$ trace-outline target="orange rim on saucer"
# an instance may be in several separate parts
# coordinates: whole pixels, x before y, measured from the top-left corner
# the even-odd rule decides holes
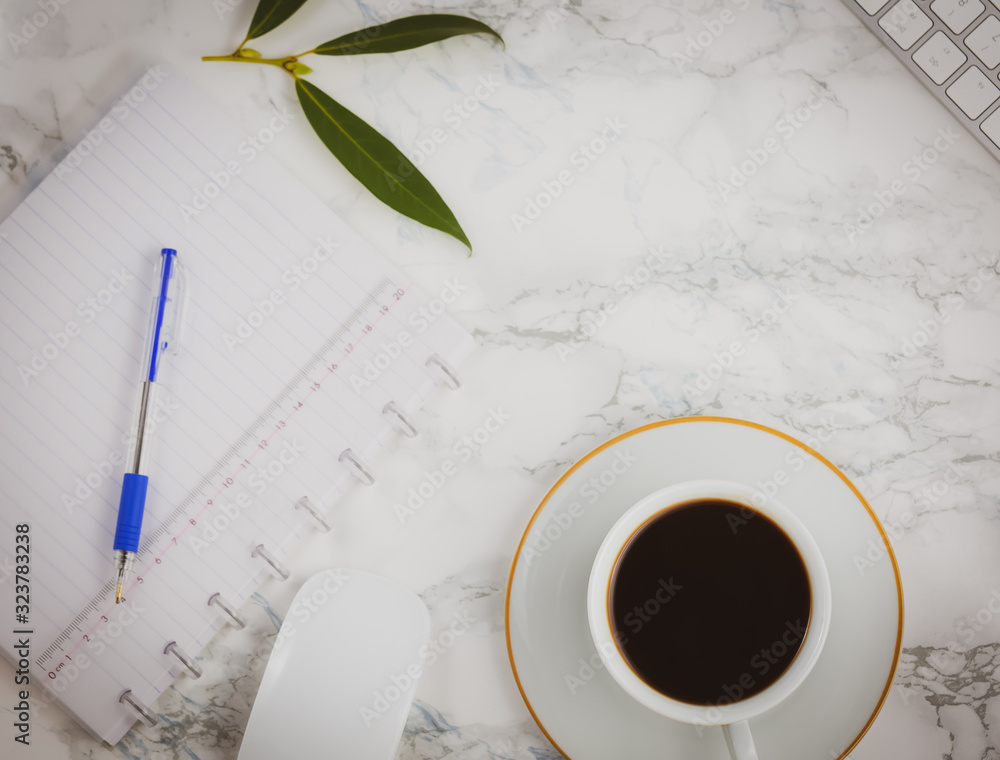
[[[525,541],[535,521],[550,499],[569,477],[592,458],[609,447],[634,435],[655,428],[688,422],[720,422],[754,428],[781,438],[796,446],[800,447],[825,465],[845,483],[865,508],[880,534],[893,570],[896,588],[898,607],[898,620],[896,640],[891,667],[881,695],[871,715],[858,734],[837,760],[844,760],[863,738],[877,717],[890,691],[900,655],[904,620],[904,607],[901,578],[896,558],[887,534],[878,518],[867,501],[846,475],[823,455],[795,438],[767,426],[739,419],[711,416],[694,416],[660,421],[644,425],[617,436],[591,451],[566,471],[549,490],[532,515],[522,534],[513,558],[506,588],[504,618],[507,649],[510,666],[520,694],[532,717],[550,743],[568,760],[573,760],[561,748],[540,720],[523,688],[514,659],[510,630],[510,600],[515,570]]]

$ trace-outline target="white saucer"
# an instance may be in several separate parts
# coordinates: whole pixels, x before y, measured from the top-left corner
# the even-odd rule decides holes
[[[682,724],[656,714],[631,699],[604,671],[590,635],[586,607],[587,584],[591,566],[604,535],[624,511],[646,494],[673,483],[698,479],[721,479],[777,489],[776,495],[809,528],[827,563],[833,595],[832,618],[828,638],[818,662],[802,686],[788,700],[750,722],[760,757],[766,760],[829,760],[845,757],[870,727],[889,691],[900,652],[903,624],[903,597],[897,564],[885,532],[863,497],[837,468],[815,451],[783,433],[753,423],[717,417],[691,417],[654,423],[623,434],[591,452],[564,474],[544,498],[527,527],[515,554],[506,595],[506,631],[510,663],[525,703],[549,740],[570,760],[605,760],[613,756],[636,760],[729,760],[721,730]]]

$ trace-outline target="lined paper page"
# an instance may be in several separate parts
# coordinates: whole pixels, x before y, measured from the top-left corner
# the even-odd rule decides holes
[[[12,537],[17,524],[30,524],[32,681],[49,687],[66,709],[97,737],[116,744],[137,717],[117,700],[125,688],[149,706],[179,671],[177,659],[162,652],[170,640],[194,656],[229,618],[207,602],[216,592],[238,608],[271,571],[252,551],[258,543],[283,562],[314,523],[295,503],[304,495],[325,508],[354,482],[350,469],[338,460],[346,448],[368,463],[395,430],[383,409],[390,400],[412,413],[443,377],[425,362],[433,353],[456,365],[472,348],[471,338],[446,315],[418,316],[428,300],[265,152],[247,160],[245,134],[179,75],[169,74],[133,109],[118,103],[109,115],[103,141],[85,155],[74,151],[0,227],[0,529]],[[176,248],[184,271],[187,301],[179,354],[164,358],[155,408],[150,481],[136,581],[117,608],[110,592],[112,542],[157,259],[162,246]],[[215,177],[230,176],[228,186],[194,215],[182,208]],[[14,578],[0,582],[0,607],[14,609]],[[0,561],[12,560],[12,541],[0,547]],[[3,640],[4,654],[14,660],[10,641]]]

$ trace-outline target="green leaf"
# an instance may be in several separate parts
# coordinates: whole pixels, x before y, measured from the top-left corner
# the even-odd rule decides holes
[[[455,15],[441,14],[413,16],[366,28],[324,43],[313,50],[317,54],[330,56],[396,52],[417,47],[458,35],[481,33],[493,35],[503,44],[502,36],[485,24],[473,19]]]
[[[254,49],[244,47],[239,49],[236,54],[238,57],[247,58],[261,58],[261,53]]]
[[[423,224],[451,235],[471,249],[471,244],[452,212],[431,184],[402,152],[376,130],[308,81],[296,79],[296,93],[308,121],[324,144],[352,175],[380,200],[397,211]]]
[[[292,73],[296,76],[301,76],[306,75],[313,72],[313,69],[306,65],[301,63],[295,63],[292,69]]]
[[[306,0],[260,0],[245,40],[257,38],[276,28],[290,17],[304,4]]]

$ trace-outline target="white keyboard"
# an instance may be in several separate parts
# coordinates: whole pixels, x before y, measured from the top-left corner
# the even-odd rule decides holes
[[[843,0],[856,15],[986,148],[996,158],[1000,160],[1000,25],[1000,0]]]

